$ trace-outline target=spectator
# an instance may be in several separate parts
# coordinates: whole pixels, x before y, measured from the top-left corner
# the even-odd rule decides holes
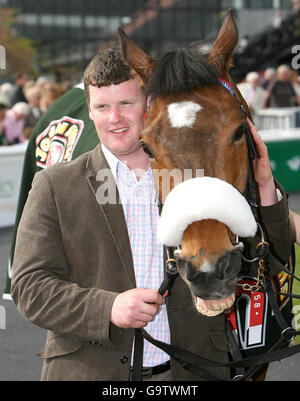
[[[40,104],[40,108],[43,114],[46,111],[54,101],[59,98],[60,94],[60,92],[59,88],[56,84],[50,83],[46,83],[43,87],[41,94]]]
[[[265,105],[269,102],[269,107],[292,107],[297,105],[297,97],[294,89],[290,79],[290,68],[286,65],[280,65],[277,70],[277,76],[275,80],[268,86],[266,94]]]
[[[300,0],[292,0],[293,9],[293,13],[296,14],[300,11]]]
[[[275,16],[274,16],[272,24],[274,28],[279,29],[281,27],[283,18],[282,13],[280,10],[276,10]]]
[[[67,92],[68,91],[72,88],[72,83],[69,81],[64,81],[60,83],[59,88],[60,96]]]
[[[276,69],[272,67],[268,67],[264,72],[264,74],[260,85],[265,91],[270,84],[272,82],[276,79]]]
[[[15,80],[15,87],[12,94],[10,101],[10,108],[12,108],[15,104],[19,102],[23,102],[27,103],[23,90],[23,87],[28,78],[26,73],[20,73],[16,75]]]
[[[295,91],[297,98],[298,104],[300,104],[299,100],[300,98],[300,87],[299,76],[297,72],[297,71],[292,70],[291,73],[291,77],[290,75],[291,82]]]
[[[23,135],[24,122],[29,112],[29,105],[24,102],[17,102],[11,109],[7,111],[5,117],[3,121],[3,127],[8,146],[16,143],[23,142],[25,139]]]
[[[29,139],[31,133],[34,127],[39,120],[42,114],[42,112],[39,105],[40,103],[40,93],[38,87],[34,86],[28,89],[25,93],[25,95],[28,101],[30,109],[24,123],[24,129],[23,134],[25,139]]]
[[[1,85],[0,89],[1,103],[3,103],[7,105],[7,107],[10,103],[10,101],[14,88],[12,84],[8,82],[6,82]]]
[[[7,143],[4,131],[3,125],[3,121],[5,117],[7,109],[7,105],[4,103],[0,103],[0,146],[3,145],[7,145]]]
[[[242,94],[248,105],[252,114],[256,114],[259,110],[263,108],[264,104],[264,91],[259,84],[260,77],[258,73],[253,71],[253,72],[248,73],[246,77],[246,83],[241,90]]]
[[[27,80],[23,86],[23,92],[25,96],[26,100],[27,98],[26,93],[28,90],[28,89],[33,87],[37,85],[36,84],[34,80]]]
[[[36,84],[40,90],[44,90],[43,89],[46,85],[50,83],[49,79],[45,76],[41,76],[37,78],[36,83]]]

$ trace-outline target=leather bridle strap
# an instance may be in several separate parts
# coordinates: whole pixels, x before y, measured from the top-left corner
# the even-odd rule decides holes
[[[248,192],[248,201],[251,207],[254,216],[256,221],[258,221],[257,208],[259,203],[258,201],[256,183],[254,179],[253,162],[254,159],[258,158],[258,154],[250,131],[248,126],[245,131],[245,136],[247,144],[248,154],[248,182],[247,186]],[[236,95],[230,83],[223,78],[219,77],[219,81],[224,88],[229,91],[232,96],[237,99],[240,104],[240,108],[245,117],[249,118],[248,114],[240,100]]]
[[[206,368],[211,367],[218,368],[216,367],[237,368],[246,368],[260,366],[268,363],[277,361],[293,355],[300,352],[300,344],[292,347],[275,350],[271,350],[261,355],[245,358],[244,359],[226,363],[212,361],[195,354],[189,351],[162,342],[154,339],[143,329],[136,329],[141,332],[142,336],[148,341],[165,352],[170,355],[170,357],[181,365],[185,369],[208,380],[227,380],[209,372]]]
[[[254,178],[253,161],[258,158],[258,154],[255,146],[253,138],[250,131],[248,126],[245,131],[245,137],[247,145],[248,157],[248,178],[247,182],[248,200],[250,206],[253,214],[257,223],[259,220],[257,210],[259,203],[257,192],[257,185]],[[247,116],[247,114],[242,104],[240,107],[242,112]]]
[[[142,332],[138,329],[136,329],[135,332],[134,349],[133,360],[133,364],[131,380],[134,381],[142,381],[143,356],[143,350],[144,342]]]

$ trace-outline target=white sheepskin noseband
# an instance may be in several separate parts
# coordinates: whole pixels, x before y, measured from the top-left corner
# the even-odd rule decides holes
[[[161,243],[167,246],[176,246],[181,244],[184,231],[192,222],[208,219],[215,219],[225,224],[233,233],[242,237],[252,237],[256,234],[257,226],[250,207],[246,200],[237,189],[230,184],[217,178],[205,177],[199,177],[184,181],[173,188],[166,198],[162,211],[158,226],[158,238]]]

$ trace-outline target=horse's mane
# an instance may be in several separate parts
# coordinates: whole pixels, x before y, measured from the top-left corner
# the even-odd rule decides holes
[[[192,49],[178,49],[167,53],[159,60],[157,62],[155,70],[148,83],[146,90],[148,94],[157,94],[159,93],[164,95],[173,94],[177,94],[186,91],[190,91],[200,86],[205,86],[217,83],[218,79],[217,74],[215,69],[200,52]]]

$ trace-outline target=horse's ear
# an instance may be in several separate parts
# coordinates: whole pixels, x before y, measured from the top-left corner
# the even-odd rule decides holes
[[[238,29],[231,9],[229,9],[226,17],[221,28],[217,37],[210,51],[208,56],[209,62],[215,65],[221,75],[227,72],[231,66],[231,57],[234,50],[238,42]]]
[[[119,35],[120,43],[122,54],[124,60],[138,75],[144,84],[148,84],[147,83],[154,70],[155,66],[155,61],[149,56],[145,53],[132,41],[129,38],[122,29],[118,30]]]

